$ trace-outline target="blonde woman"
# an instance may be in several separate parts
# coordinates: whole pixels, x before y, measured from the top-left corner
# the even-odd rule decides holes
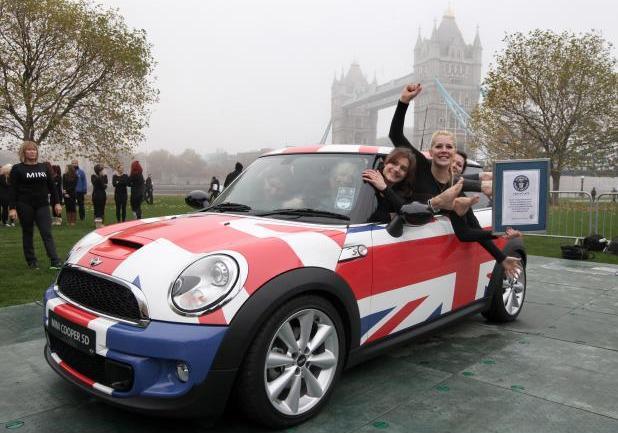
[[[24,141],[19,150],[19,157],[21,162],[13,166],[10,173],[9,217],[14,219],[18,215],[22,229],[23,251],[28,267],[32,269],[38,269],[38,264],[35,254],[33,242],[34,223],[38,226],[47,254],[50,260],[50,269],[60,269],[61,263],[56,251],[51,229],[51,217],[48,196],[51,196],[51,202],[56,215],[61,215],[62,208],[60,204],[57,190],[52,179],[52,174],[45,164],[38,162],[39,153],[37,143],[30,141]]]

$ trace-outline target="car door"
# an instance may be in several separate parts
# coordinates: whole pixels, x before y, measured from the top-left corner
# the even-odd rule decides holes
[[[370,314],[363,318],[363,333],[361,343],[369,343],[437,318],[449,312],[466,306],[485,295],[484,286],[479,288],[479,274],[482,270],[478,264],[479,259],[478,243],[460,243],[453,233],[449,217],[438,216],[432,222],[419,226],[405,225],[402,237],[397,238],[390,236],[385,229],[385,224],[377,224],[372,227],[372,262],[373,266],[372,293],[370,297]]]

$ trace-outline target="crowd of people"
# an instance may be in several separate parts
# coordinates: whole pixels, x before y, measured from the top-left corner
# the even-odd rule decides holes
[[[35,269],[39,268],[33,245],[34,225],[38,227],[52,270],[61,266],[52,234],[52,225],[63,225],[63,205],[66,216],[66,225],[75,226],[78,216],[81,222],[86,219],[85,199],[88,189],[86,174],[75,159],[67,165],[63,174],[60,165],[54,165],[49,162],[40,162],[38,145],[31,141],[23,141],[18,153],[20,162],[13,165],[7,164],[0,167],[0,214],[2,227],[15,227],[18,221],[22,231],[23,251],[28,267]],[[116,211],[116,222],[124,222],[126,218],[126,206],[129,199],[128,189],[130,189],[130,204],[134,217],[139,220],[142,216],[142,202],[153,203],[153,187],[151,178],[144,179],[142,167],[138,161],[133,161],[129,175],[124,174],[122,165],[116,166],[112,181]],[[93,217],[95,226],[99,227],[104,224],[107,199],[108,178],[103,164],[96,164],[90,179],[92,190]]]

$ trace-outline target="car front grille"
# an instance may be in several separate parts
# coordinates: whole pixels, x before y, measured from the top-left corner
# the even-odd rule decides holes
[[[72,347],[50,334],[48,334],[49,343],[51,352],[55,353],[70,367],[79,373],[94,381],[109,387],[117,391],[129,391],[133,385],[133,369],[130,365],[112,360],[99,355],[89,355],[78,350]]]
[[[143,319],[138,301],[129,287],[101,277],[70,267],[64,267],[58,277],[57,284],[60,294],[80,305],[93,311],[116,318],[133,322],[139,322]]]

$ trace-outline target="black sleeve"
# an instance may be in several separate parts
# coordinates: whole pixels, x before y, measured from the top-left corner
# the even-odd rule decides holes
[[[16,190],[17,188],[18,178],[17,169],[17,165],[13,166],[9,174],[8,182],[9,186],[9,209],[16,209],[17,194]]]
[[[455,176],[455,179],[457,179],[460,177],[464,178],[464,179],[480,181],[480,173],[470,173],[468,174],[464,174],[460,176]]]
[[[112,185],[113,187],[117,187],[119,182],[120,176],[114,175],[112,177]]]
[[[58,191],[52,174],[52,170],[46,169],[47,173],[47,185],[50,196],[50,202],[51,206],[53,206],[57,204],[61,204],[60,199],[58,195]]]
[[[462,191],[469,192],[482,192],[481,187],[481,181],[470,178],[467,176],[476,176],[474,175],[465,175],[463,176],[457,175],[453,177],[453,183],[456,183],[460,178],[464,179]],[[478,177],[478,174],[475,175]]]
[[[409,104],[398,101],[396,109],[393,116],[389,133],[389,138],[395,147],[404,147],[412,151],[416,158],[417,165],[426,165],[430,167],[431,163],[425,156],[425,155],[413,146],[404,135],[404,125],[405,117]]]
[[[388,202],[393,211],[399,212],[401,208],[407,202],[391,188],[387,187],[382,193],[384,197]]]

